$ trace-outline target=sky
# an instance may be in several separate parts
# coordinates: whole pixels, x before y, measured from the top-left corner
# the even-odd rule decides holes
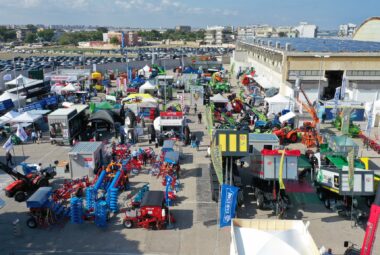
[[[0,0],[0,24],[46,24],[89,25],[122,26],[155,28],[164,27],[173,27],[177,25],[190,25],[194,27],[203,27],[215,25],[230,25],[234,26],[256,24],[267,24],[275,26],[282,25],[295,25],[302,21],[318,25],[320,29],[338,29],[339,24],[354,23],[359,25],[366,19],[373,16],[380,15],[380,0],[365,0],[361,1],[347,0],[236,0],[232,1],[222,0]]]

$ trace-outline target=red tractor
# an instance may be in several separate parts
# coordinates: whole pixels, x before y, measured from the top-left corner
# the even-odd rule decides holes
[[[144,195],[139,208],[133,209],[127,211],[123,220],[123,225],[127,228],[140,227],[148,229],[155,229],[153,230],[161,229],[165,229],[168,223],[174,223],[175,221],[174,217],[169,213],[168,209],[165,204],[165,195],[163,191],[147,191]]]
[[[15,180],[5,188],[5,192],[6,196],[12,198],[13,196],[16,202],[22,202],[26,200],[26,198],[33,194],[38,188],[42,187],[49,186],[49,180],[53,178],[56,174],[55,170],[51,167],[44,169],[39,172],[33,172],[26,175],[22,174],[15,170],[0,162],[0,168]]]
[[[273,129],[273,131],[272,133],[276,135],[279,139],[280,140],[280,144],[282,144],[287,141],[291,142],[292,143],[296,143],[298,140],[298,135],[297,130],[294,130],[289,127],[290,126],[286,126],[284,127],[279,129],[277,128]]]

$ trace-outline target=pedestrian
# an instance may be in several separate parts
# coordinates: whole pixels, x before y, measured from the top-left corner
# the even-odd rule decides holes
[[[37,132],[37,142],[38,144],[42,142],[42,132],[43,131],[39,130]]]
[[[194,107],[194,114],[198,113],[197,112],[197,104],[195,102]]]
[[[201,124],[202,122],[202,116],[201,112],[198,112],[198,123]]]
[[[6,154],[6,165],[9,166],[9,162],[11,165],[14,165],[12,154],[11,155],[10,151],[7,151]]]
[[[200,139],[198,138],[196,138],[196,147],[197,151],[199,151],[200,141]]]
[[[39,163],[36,167],[37,172],[40,172],[42,169],[42,163]]]
[[[31,138],[33,143],[36,143],[37,139],[37,135],[34,129],[31,134]]]
[[[327,252],[326,252],[322,255],[333,255],[332,250],[331,248],[328,248]]]

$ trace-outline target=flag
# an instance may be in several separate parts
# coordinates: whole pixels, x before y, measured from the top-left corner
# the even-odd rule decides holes
[[[6,152],[10,151],[13,147],[13,145],[11,135],[8,140],[4,143],[3,147],[6,151]]]
[[[16,136],[19,137],[22,142],[25,142],[28,138],[28,136],[23,128],[19,125],[18,124],[17,133],[16,131]]]
[[[341,88],[340,93],[340,97],[343,101],[345,94],[345,92],[347,84],[347,78],[344,76],[343,76]]]
[[[332,112],[333,114],[333,118],[334,120],[337,114],[339,99],[339,98],[341,95],[341,87],[337,87],[335,91],[334,100],[334,108]]]
[[[375,102],[373,102],[370,112],[368,113],[367,128],[366,128],[368,136],[370,136],[371,130],[372,129],[373,117],[374,106]]]
[[[281,156],[279,170],[279,183],[280,189],[285,189],[285,186],[283,180],[283,167],[285,155],[285,149],[280,152],[282,153]]]
[[[237,204],[237,196],[239,188],[232,186],[224,184],[223,183],[221,190],[221,196],[220,217],[220,227],[230,226],[231,225],[231,221],[235,216],[235,211]]]
[[[349,174],[349,183],[350,191],[353,191],[354,181],[354,169],[355,171],[354,162],[354,149],[351,149],[351,150],[348,154],[347,158]]]
[[[12,80],[12,75],[10,74],[6,74],[3,76],[3,80],[5,81],[9,81]]]

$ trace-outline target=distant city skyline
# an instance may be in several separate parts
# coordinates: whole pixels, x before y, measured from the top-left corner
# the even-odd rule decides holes
[[[62,25],[95,25],[152,28],[164,27],[169,28],[179,25],[189,25],[193,27],[204,27],[214,25],[222,25],[243,26],[253,24],[266,24],[274,26],[285,25],[294,26],[303,21],[317,25],[321,29],[337,29],[340,24],[353,23],[360,25],[366,19],[373,16],[379,16],[380,1],[374,0],[367,0],[361,3],[351,0],[321,0],[317,1],[311,0],[252,0],[222,1],[210,0],[206,1],[196,0],[69,0],[62,1],[56,0],[0,0],[0,24],[39,24]]]

